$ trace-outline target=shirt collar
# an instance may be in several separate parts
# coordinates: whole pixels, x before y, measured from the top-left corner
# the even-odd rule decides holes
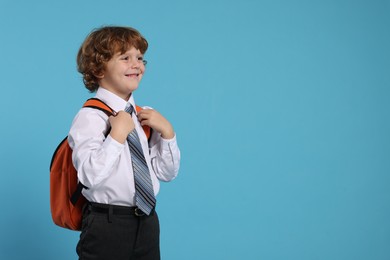
[[[118,96],[111,92],[106,89],[99,87],[96,93],[95,97],[103,101],[115,111],[117,112],[120,111],[125,110],[126,107],[129,102],[135,109],[135,104],[133,94],[132,94],[127,102]]]

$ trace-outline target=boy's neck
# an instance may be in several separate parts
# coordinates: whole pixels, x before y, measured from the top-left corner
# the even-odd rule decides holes
[[[132,92],[128,93],[129,94],[123,93],[118,93],[117,91],[106,88],[107,87],[100,86],[100,87],[121,98],[127,102],[128,102],[132,94]]]

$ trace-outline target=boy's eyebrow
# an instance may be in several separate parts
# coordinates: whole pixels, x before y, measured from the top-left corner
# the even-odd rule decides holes
[[[124,53],[120,53],[122,54],[117,54],[115,57],[119,58],[129,56],[142,57],[143,59],[144,55],[145,54],[140,53],[142,54],[136,54]]]
[[[122,53],[122,55],[125,54],[132,54],[130,53],[131,51],[132,50],[127,50],[126,52]],[[140,51],[136,49],[136,54],[139,55],[137,54],[143,55]]]

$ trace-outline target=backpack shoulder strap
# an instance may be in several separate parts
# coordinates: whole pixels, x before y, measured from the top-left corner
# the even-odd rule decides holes
[[[96,109],[103,111],[107,116],[111,116],[116,114],[116,112],[114,110],[101,100],[96,98],[90,98],[84,103],[83,107],[95,108]]]
[[[151,135],[151,128],[149,126],[145,125],[143,126],[142,127],[148,140],[150,139]],[[136,109],[137,113],[141,111],[142,109],[142,107],[141,107],[137,105],[136,104]]]
[[[97,98],[90,98],[84,103],[83,107],[86,107],[98,109],[102,111],[108,116],[116,115],[116,111],[115,111],[104,102],[101,100]],[[143,129],[148,140],[150,139],[151,135],[151,128],[148,126],[143,126]],[[136,111],[138,112],[142,110],[142,107],[136,105]]]

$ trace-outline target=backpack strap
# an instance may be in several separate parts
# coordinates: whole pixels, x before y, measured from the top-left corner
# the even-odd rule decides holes
[[[108,117],[117,115],[116,114],[116,112],[109,106],[104,102],[101,100],[97,98],[90,98],[84,103],[83,107],[95,108],[96,109],[103,111]],[[148,126],[144,126],[142,127],[148,140],[150,139],[151,135],[151,128]],[[142,109],[143,108],[137,105],[136,104],[136,109],[137,113],[141,111]]]
[[[108,116],[116,115],[116,113],[114,110],[101,100],[96,98],[90,98],[84,103],[83,107],[87,107],[97,109],[102,111]]]
[[[151,135],[151,128],[149,126],[145,125],[143,126],[142,127],[149,142]],[[137,105],[136,104],[136,109],[137,113],[141,111],[142,109],[142,107],[141,107]]]
[[[70,201],[74,207],[81,196],[82,195],[82,191],[83,187],[85,189],[89,189],[89,188],[85,186],[80,182],[78,182],[77,187],[73,194],[72,194],[70,198]]]

